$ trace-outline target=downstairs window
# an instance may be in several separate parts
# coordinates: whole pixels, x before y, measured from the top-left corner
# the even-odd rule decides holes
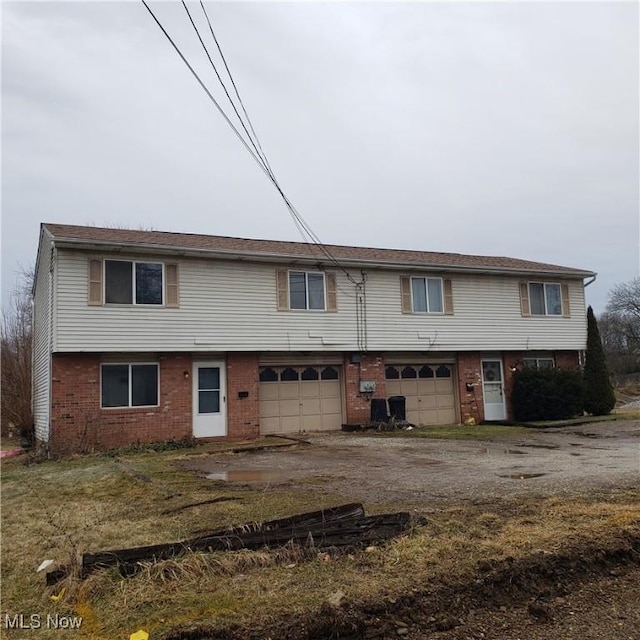
[[[134,364],[101,364],[101,404],[102,408],[125,407],[158,406],[158,364],[154,363]]]

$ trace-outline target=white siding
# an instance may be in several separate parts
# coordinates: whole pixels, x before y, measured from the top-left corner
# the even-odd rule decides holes
[[[338,312],[276,311],[276,265],[225,261],[182,259],[179,264],[180,308],[152,308],[148,306],[113,306],[95,307],[87,305],[87,254],[59,250],[58,271],[56,351],[270,351],[341,351],[358,350],[354,287],[341,272],[337,273]],[[454,316],[401,314],[400,301],[400,275],[397,271],[369,271],[366,285],[368,350],[425,351],[560,349],[584,349],[586,337],[585,303],[581,280],[569,281],[572,317],[521,317],[518,278],[488,275],[452,275],[454,306]],[[144,260],[157,260],[155,256],[145,256]]]
[[[367,284],[368,334],[368,347],[370,351],[385,350],[457,351],[464,350],[530,350],[535,349],[562,350],[584,349],[586,344],[586,315],[583,286],[580,280],[568,281],[571,313],[571,318],[553,316],[539,317],[522,317],[520,308],[519,283],[522,278],[490,275],[451,275],[453,294],[454,316],[417,314],[403,315],[399,312],[400,302],[399,275],[389,272],[379,272],[371,275]]]
[[[50,369],[52,317],[51,312],[51,303],[53,291],[52,282],[52,245],[48,234],[42,231],[40,240],[35,285],[33,328],[33,377],[32,400],[36,438],[44,442],[48,441],[49,435],[51,374]]]

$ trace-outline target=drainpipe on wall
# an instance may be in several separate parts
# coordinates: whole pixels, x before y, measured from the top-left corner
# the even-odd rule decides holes
[[[585,364],[586,354],[585,350],[580,350],[579,353],[579,365],[582,369],[583,368]],[[596,273],[590,280],[585,283],[583,283],[583,288],[585,289],[590,285],[594,283],[597,277]]]

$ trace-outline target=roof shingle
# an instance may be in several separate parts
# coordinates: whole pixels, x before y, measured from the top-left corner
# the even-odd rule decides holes
[[[55,240],[78,243],[129,245],[133,248],[138,247],[208,252],[225,252],[259,256],[280,256],[284,258],[316,258],[326,262],[326,257],[316,245],[306,243],[242,238],[185,233],[180,233],[44,223],[43,225]],[[586,277],[596,274],[587,270],[506,257],[468,255],[464,254],[332,245],[323,245],[337,261],[375,263],[381,265],[397,265],[451,268],[513,272],[529,272]]]

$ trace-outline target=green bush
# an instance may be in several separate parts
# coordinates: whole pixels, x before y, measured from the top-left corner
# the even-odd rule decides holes
[[[591,307],[589,305],[587,316],[587,346],[584,373],[585,399],[584,408],[586,412],[595,415],[608,415],[615,406],[616,398],[610,380],[597,322]]]
[[[564,370],[554,368],[542,369],[525,368],[515,372],[513,389],[511,399],[515,419],[519,421],[552,420],[560,420],[583,414],[583,405],[584,391],[582,375],[579,370],[568,369]]]

